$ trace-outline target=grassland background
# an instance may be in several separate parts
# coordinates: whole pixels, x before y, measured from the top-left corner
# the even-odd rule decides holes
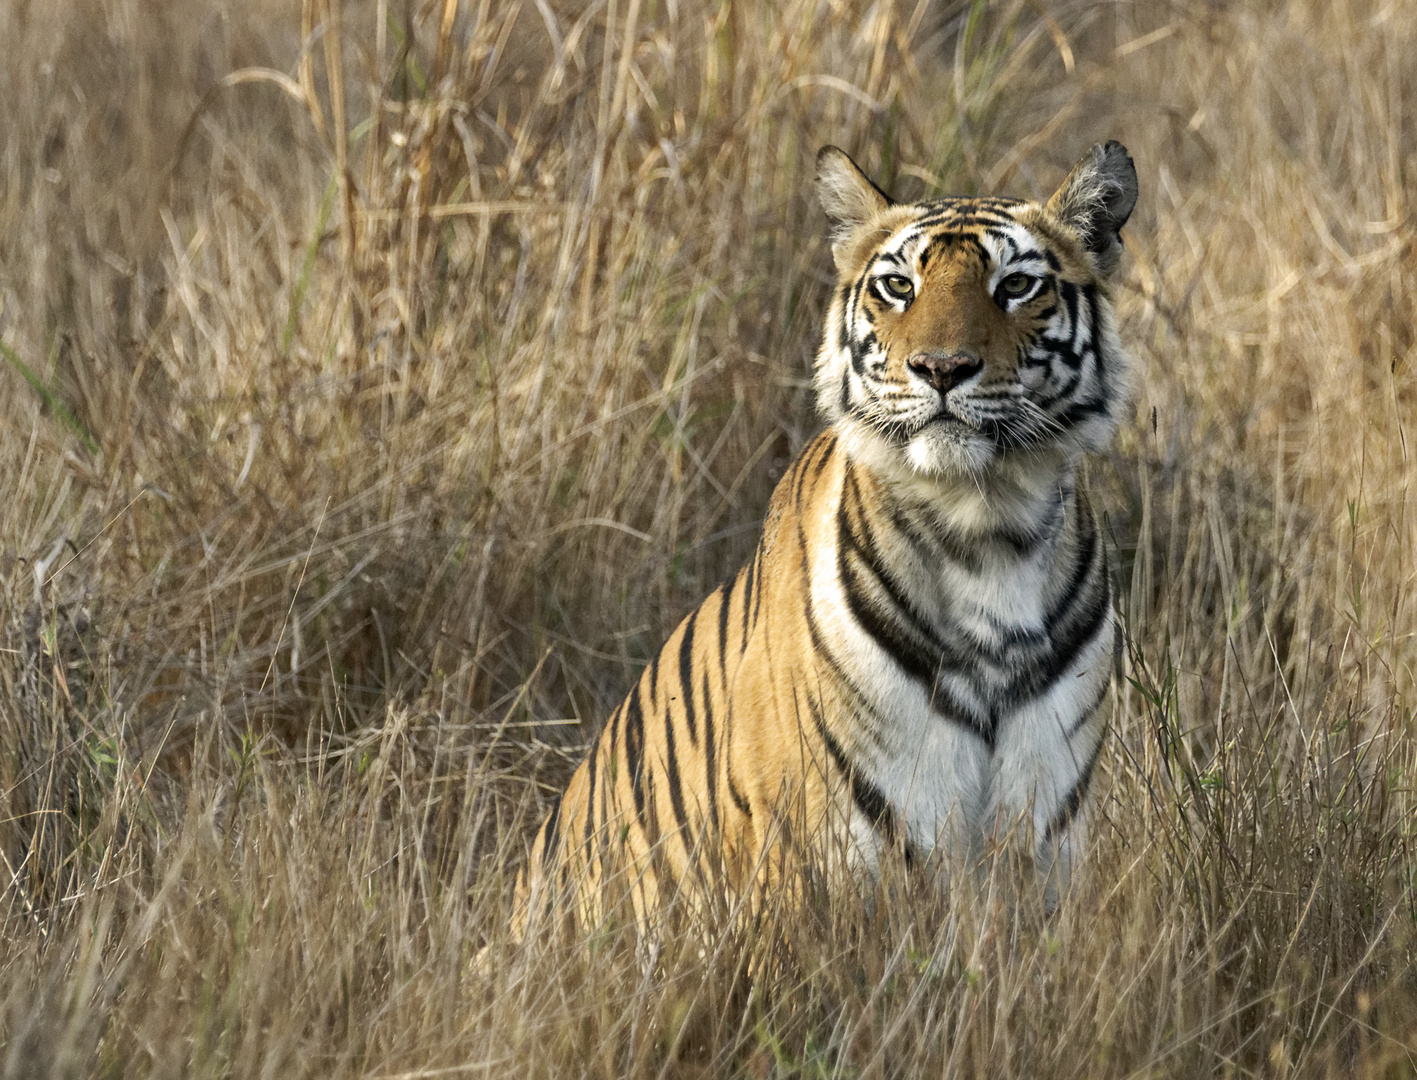
[[[1417,636],[1410,426],[1417,400],[1417,7],[1395,0],[1079,3],[664,0],[284,0],[0,0],[0,1011],[0,1076],[1417,1076],[1414,676]],[[1047,924],[982,895],[943,901],[906,879],[883,905],[854,894],[666,940],[652,970],[625,941],[506,943],[506,871],[546,798],[673,623],[749,552],[773,481],[815,426],[806,379],[831,278],[810,179],[816,147],[835,141],[899,196],[974,190],[1043,197],[1089,144],[1112,136],[1129,145],[1142,179],[1118,308],[1139,367],[1136,420],[1089,470],[1109,522],[1129,639],[1083,883]]]

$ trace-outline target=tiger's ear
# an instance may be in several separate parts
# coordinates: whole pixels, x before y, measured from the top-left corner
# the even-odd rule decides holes
[[[821,147],[817,157],[816,190],[823,209],[834,224],[834,250],[859,225],[893,204],[891,200],[867,177],[844,151],[832,145]]]
[[[1138,182],[1133,161],[1123,145],[1115,141],[1095,145],[1078,163],[1047,203],[1047,210],[1078,232],[1087,248],[1096,258],[1098,268],[1104,276],[1110,276],[1119,264],[1122,248],[1120,231],[1130,216],[1138,198]]]

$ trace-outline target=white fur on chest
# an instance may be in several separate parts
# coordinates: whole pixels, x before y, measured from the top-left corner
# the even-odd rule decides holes
[[[997,716],[994,746],[969,728],[942,715],[921,683],[904,675],[874,640],[852,623],[852,652],[870,661],[853,667],[868,674],[881,715],[889,722],[877,743],[861,757],[870,763],[871,780],[900,815],[911,843],[926,852],[940,843],[973,851],[998,812],[1023,811],[1031,800],[1051,811],[1057,790],[1065,791],[1077,771],[1067,767],[1067,733],[1076,722],[1066,718],[1081,711],[1095,691],[1094,682],[1070,672],[1039,698]],[[1043,634],[1045,627],[1046,560],[1042,551],[1027,560],[988,560],[977,575],[954,566],[937,576],[931,587],[941,592],[941,611],[947,597],[952,624],[995,646],[1006,634]],[[942,675],[955,697],[976,702],[981,713],[989,713],[989,704],[978,695],[976,682]]]
[[[1076,655],[1066,670],[1039,695],[1003,712],[985,700],[990,665],[981,662],[973,680],[941,675],[955,698],[973,702],[992,722],[992,741],[938,711],[932,688],[911,677],[851,614],[834,553],[822,551],[811,566],[813,610],[831,648],[882,723],[869,739],[841,738],[864,775],[890,804],[912,847],[923,854],[939,848],[953,855],[972,856],[989,837],[1023,819],[1040,838],[1090,761],[1096,737],[1093,725],[1082,725],[1110,675],[1111,619]],[[940,626],[957,635],[961,630],[995,648],[1006,639],[1045,635],[1055,544],[1044,540],[1024,557],[982,548],[975,568],[955,562],[936,567],[894,565],[927,617],[933,608]],[[884,837],[858,812],[852,826],[862,855],[873,864]]]

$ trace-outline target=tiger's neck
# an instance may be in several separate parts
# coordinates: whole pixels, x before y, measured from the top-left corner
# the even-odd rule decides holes
[[[852,466],[865,472],[895,501],[929,511],[938,527],[960,538],[984,540],[993,537],[1019,537],[1036,542],[1061,529],[1066,509],[1075,499],[1078,456],[1058,450],[1012,451],[977,472],[926,474],[913,470],[898,448],[890,445],[877,433],[856,421],[840,420],[831,426]]]

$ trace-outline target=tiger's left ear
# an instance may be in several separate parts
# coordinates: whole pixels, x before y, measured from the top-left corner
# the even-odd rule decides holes
[[[1108,277],[1116,270],[1122,251],[1120,232],[1135,207],[1139,189],[1133,161],[1123,145],[1114,140],[1095,146],[1081,159],[1047,203],[1047,211],[1078,231],[1088,250],[1095,256],[1099,271]]]
[[[845,152],[833,145],[826,145],[819,150],[816,161],[817,169],[816,186],[819,200],[828,217],[840,227],[848,231],[892,204],[891,200],[871,181]]]
[[[828,145],[821,148],[817,156],[816,188],[820,203],[833,224],[833,254],[840,271],[847,272],[843,264],[850,238],[856,228],[892,205],[892,200],[871,181],[845,152],[834,146]]]

